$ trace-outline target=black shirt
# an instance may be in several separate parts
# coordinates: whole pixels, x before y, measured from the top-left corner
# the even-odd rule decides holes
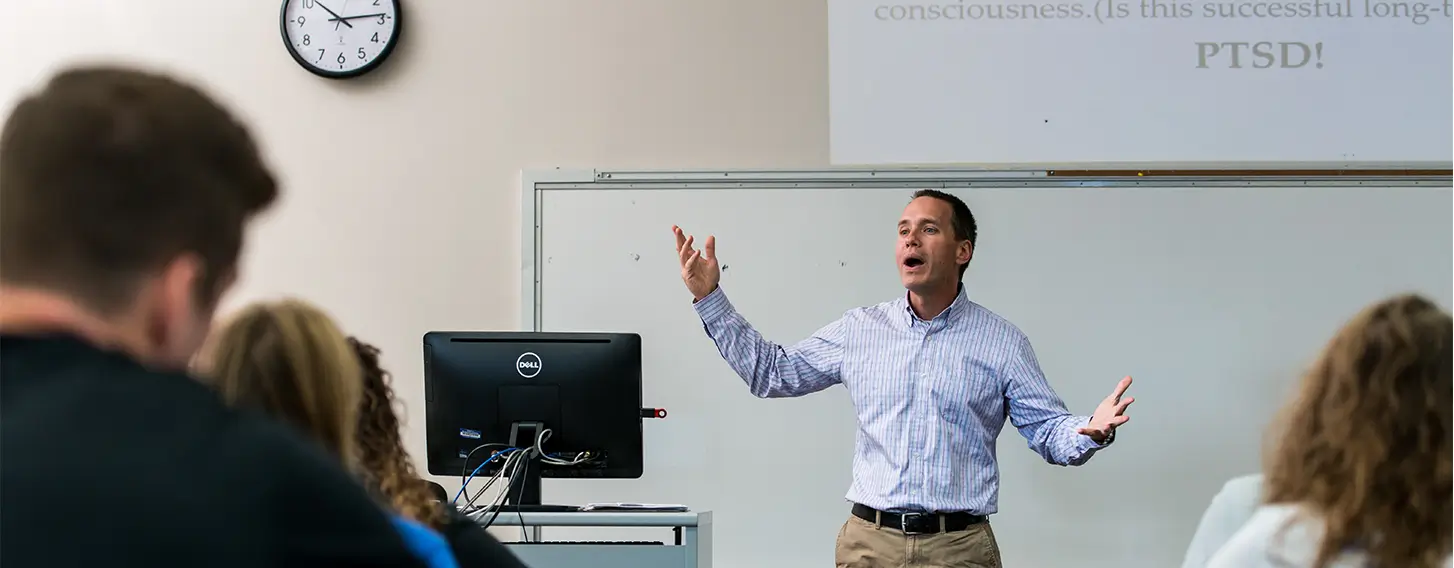
[[[69,336],[32,337],[0,335],[0,534],[0,565],[8,568],[126,566],[422,567],[385,516],[356,481],[321,450],[267,419],[229,409],[211,389],[182,374],[152,372],[120,353],[104,351]]]

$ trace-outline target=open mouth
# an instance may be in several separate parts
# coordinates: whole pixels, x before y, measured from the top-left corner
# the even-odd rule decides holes
[[[908,268],[916,268],[921,266],[924,264],[924,260],[918,257],[914,256],[904,258],[903,265]]]

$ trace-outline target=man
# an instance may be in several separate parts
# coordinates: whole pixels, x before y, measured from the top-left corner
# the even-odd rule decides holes
[[[917,191],[898,222],[897,262],[907,296],[870,307],[854,309],[796,345],[786,347],[764,340],[733,307],[722,290],[714,237],[708,237],[703,251],[693,248],[694,238],[674,227],[683,280],[708,333],[729,365],[746,381],[751,392],[758,397],[799,397],[841,383],[847,388],[858,415],[853,483],[846,496],[854,505],[836,546],[837,565],[846,567],[933,566],[1001,566],[999,551],[986,518],[997,511],[998,468],[994,460],[996,439],[1007,416],[1036,452],[1052,464],[1080,465],[1112,441],[1115,428],[1129,420],[1123,413],[1134,399],[1121,397],[1132,381],[1126,376],[1090,416],[1071,416],[1043,376],[1027,338],[1011,323],[967,298],[961,282],[975,249],[976,227],[971,211],[959,198],[938,190]]]
[[[118,68],[91,67],[64,71],[15,106],[0,134],[0,444],[0,566],[419,566],[386,516],[344,470],[276,423],[228,410],[215,393],[182,372],[209,329],[215,305],[234,280],[246,224],[276,199],[276,185],[246,129],[201,91],[163,76]]]

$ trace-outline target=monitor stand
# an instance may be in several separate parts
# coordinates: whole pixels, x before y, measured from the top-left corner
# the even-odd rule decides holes
[[[509,476],[505,504],[500,507],[501,513],[530,512],[572,512],[581,510],[579,506],[559,505],[546,505],[541,503],[541,455],[536,452],[534,441],[545,428],[544,422],[516,422],[511,425],[510,447],[521,448],[526,454],[525,462],[522,474]]]

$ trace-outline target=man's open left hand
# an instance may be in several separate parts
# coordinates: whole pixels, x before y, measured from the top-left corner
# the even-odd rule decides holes
[[[1112,393],[1099,404],[1086,426],[1079,429],[1079,433],[1087,436],[1097,443],[1103,443],[1110,438],[1115,428],[1129,421],[1129,416],[1124,415],[1126,410],[1134,401],[1133,397],[1122,398],[1132,382],[1132,378],[1128,376],[1120,381]]]

